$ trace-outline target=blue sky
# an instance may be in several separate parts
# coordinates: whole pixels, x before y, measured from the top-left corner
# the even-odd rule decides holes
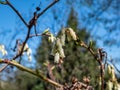
[[[119,59],[120,51],[120,46],[119,41],[120,43],[120,36],[119,38],[120,32],[120,15],[119,11],[115,10],[112,8],[111,7],[109,8],[101,14],[99,16],[99,13],[101,13],[101,9],[98,13],[97,11],[98,9],[102,3],[98,4],[96,4],[98,0],[94,1],[94,3],[90,6],[82,0],[80,0],[81,2],[75,5],[72,3],[74,7],[76,12],[78,13],[77,15],[80,25],[79,27],[81,28],[85,28],[90,32],[92,36],[91,39],[96,39],[96,37],[101,37],[101,39],[97,39],[98,43],[97,41],[98,46],[104,48],[105,51],[107,51],[109,59],[110,58],[112,57],[114,59],[118,58],[119,61],[120,57]],[[18,17],[13,11],[12,9],[5,5],[0,5],[0,44],[6,44],[4,45],[8,48],[6,49],[11,52],[11,58],[14,53],[9,50],[15,46],[13,46],[15,43],[16,39],[20,38],[23,40],[26,35],[27,31],[26,27],[23,24]],[[45,29],[50,28],[51,31],[55,34],[57,33],[61,26],[66,26],[66,22],[70,11],[71,6],[66,4],[65,0],[59,0],[61,1],[47,11],[46,13],[39,18],[37,28],[37,32],[40,33],[44,31]],[[34,11],[36,6],[40,5],[41,9],[44,9],[49,3],[53,1],[54,0],[43,0],[40,4],[40,0],[30,0],[32,1],[24,0],[10,0],[10,1],[17,9],[22,14],[25,19],[25,20],[29,21],[32,16],[32,14]],[[40,42],[40,37],[35,37],[37,38],[33,38],[28,41],[29,46],[33,49],[33,53],[35,53],[37,47]],[[117,40],[117,44],[112,46],[113,47],[109,47],[103,44],[105,43],[103,42],[106,37],[106,39],[108,38],[112,39]],[[116,32],[114,33],[109,33],[109,35],[108,36],[108,32],[106,28],[110,27],[111,28],[114,23],[116,23],[117,22],[112,20],[114,19],[118,19],[118,21],[116,27]],[[86,18],[88,17],[88,14],[93,14],[97,12],[98,14],[97,20],[96,21],[96,17],[90,19]],[[106,25],[102,22],[105,20],[111,20],[111,23],[107,23]],[[57,17],[57,21],[54,21],[54,17],[53,12]],[[112,4],[115,5],[117,0],[113,0]],[[35,33],[33,31],[33,29],[31,33]],[[35,44],[33,43],[34,41],[35,43]],[[30,65],[32,64],[30,63],[29,63]],[[59,25],[58,23],[59,21]]]

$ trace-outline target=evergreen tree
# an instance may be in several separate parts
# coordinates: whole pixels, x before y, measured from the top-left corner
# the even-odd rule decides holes
[[[83,81],[83,77],[90,77],[91,82],[89,83],[92,84],[94,87],[95,85],[95,81],[96,81],[95,79],[97,75],[97,64],[96,60],[94,60],[93,56],[85,49],[80,47],[75,44],[75,42],[68,42],[66,39],[66,43],[64,47],[65,55],[66,56],[64,60],[64,64],[63,62],[61,70],[58,70],[58,68],[55,69],[54,68],[53,73],[57,81],[61,83],[69,82],[70,81],[72,76],[78,77],[77,78],[81,81]],[[38,48],[36,56],[36,59],[39,65],[37,66],[40,66],[40,70],[43,70],[43,72],[48,73],[46,72],[47,70],[43,64],[44,62],[48,61],[52,63],[53,63],[54,60],[50,58],[50,54],[52,46],[49,43],[46,38],[47,37],[43,37],[40,45]],[[72,9],[71,8],[71,12],[69,16],[68,23],[67,21],[67,26],[73,28],[77,34],[79,38],[87,43],[89,42],[90,35],[87,31],[86,33],[86,29],[79,29],[78,26],[78,21],[76,16],[75,15],[75,11]],[[94,41],[93,48],[95,48],[95,43]],[[59,32],[58,37],[59,35],[62,32]],[[45,86],[47,87],[50,85]],[[49,87],[48,90],[50,90]]]

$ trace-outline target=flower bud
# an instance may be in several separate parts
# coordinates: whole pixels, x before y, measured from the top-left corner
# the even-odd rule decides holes
[[[111,66],[109,64],[107,67],[108,74],[111,74]]]
[[[48,27],[42,34],[43,35],[49,35],[50,34],[49,29]]]
[[[112,90],[113,88],[113,83],[109,80],[107,83],[107,90]]]
[[[4,45],[0,45],[0,50],[3,56],[6,55],[7,55],[7,51],[5,49]]]

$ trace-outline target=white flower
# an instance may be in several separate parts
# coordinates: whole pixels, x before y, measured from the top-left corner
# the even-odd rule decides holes
[[[54,38],[53,34],[50,34],[49,38],[48,36],[48,41],[52,43],[53,42],[55,41],[55,36]]]
[[[31,57],[32,51],[29,47],[27,43],[26,43],[24,47],[24,49],[22,55],[25,54],[27,55],[29,61],[33,60],[32,59],[32,55]],[[18,47],[18,55],[20,53],[23,47],[23,44],[19,44]]]
[[[108,74],[111,74],[112,70],[111,72],[111,66],[109,64],[107,67]]]
[[[28,56],[32,54],[32,51],[29,47],[26,52],[26,53]]]
[[[6,55],[7,55],[7,51],[5,49],[4,45],[1,44],[0,46],[0,50],[3,56]]]
[[[61,35],[60,38],[61,43],[64,47],[65,43],[65,29],[62,29]]]
[[[114,82],[116,80],[114,68],[112,68],[112,73],[111,71],[112,79]]]
[[[51,55],[53,55],[53,57],[56,51],[55,44],[54,42],[53,44],[51,52]]]
[[[26,55],[27,55],[29,61],[33,60],[32,59],[32,55],[31,57],[32,51],[29,47],[26,51]]]
[[[107,83],[107,88],[108,90],[112,90],[113,86],[113,83],[109,80]]]
[[[68,28],[66,29],[70,31],[69,32],[70,36],[74,39],[72,40],[77,40],[77,38],[76,34],[72,28]]]
[[[45,30],[42,34],[43,35],[48,36],[48,40],[51,44],[52,43],[55,41],[55,37],[54,36],[49,30],[49,28]]]
[[[61,43],[64,47],[65,43],[65,34],[63,34],[60,38]]]
[[[63,48],[61,48],[59,49],[60,57],[64,58],[65,56]]]
[[[1,49],[4,49],[5,48],[4,45],[0,45]]]
[[[116,80],[114,67],[113,65],[108,65],[108,68],[107,66],[108,73],[112,80],[115,81]]]
[[[55,52],[54,61],[55,63],[59,63],[60,57],[58,51],[56,54]]]
[[[17,50],[18,54],[21,53],[22,47],[23,49],[23,44],[18,44]],[[28,48],[28,44],[25,44],[23,51],[22,55],[23,53],[24,55],[24,51],[25,53],[29,47]]]
[[[27,42],[24,47],[24,51],[25,51],[29,48]]]
[[[59,48],[57,49],[62,48],[62,45],[59,38],[57,38],[56,41],[56,46]]]
[[[3,57],[5,55],[7,55],[7,51],[5,50],[3,51],[2,52]]]
[[[56,45],[60,55],[60,57],[64,58],[65,56],[64,51],[62,47],[62,45],[59,38],[57,38]]]

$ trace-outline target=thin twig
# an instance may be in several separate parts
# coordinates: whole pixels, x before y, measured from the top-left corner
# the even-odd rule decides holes
[[[101,82],[102,86],[101,84],[101,90],[104,90],[104,65],[102,63],[103,57],[102,53],[103,55],[102,50],[103,49],[98,49],[99,56],[100,56],[98,61],[100,66],[100,70],[101,78]]]
[[[116,71],[120,73],[120,71],[114,63],[112,63],[116,70]]]
[[[4,65],[1,69],[0,67],[0,72],[1,72],[10,64],[8,64]]]
[[[28,26],[30,27],[28,28],[32,28],[34,25],[34,21],[35,23],[42,14],[43,14],[50,8],[60,0],[54,0],[51,4],[46,7],[42,12],[38,13],[36,19],[35,19],[34,15],[29,22],[30,22]]]
[[[22,55],[25,45],[27,42],[29,38],[34,37],[34,35],[32,36],[30,36],[30,32],[32,27],[34,24],[35,23],[31,23],[28,25],[25,20],[24,20],[22,16],[11,3],[7,0],[6,1],[7,5],[9,5],[13,10],[13,11],[17,12],[16,13],[20,18],[26,26],[28,29],[27,35],[24,42],[23,41],[23,45],[20,53],[16,55],[14,56],[16,57],[11,58],[14,60],[18,58],[18,57]],[[34,15],[33,18],[30,18],[32,19],[28,22],[32,22],[30,21],[34,22],[36,21],[32,21],[32,20],[36,20],[37,22],[37,20],[44,12],[45,14],[45,10],[46,11],[56,3],[60,0],[56,0],[53,2],[49,5],[47,5],[49,6],[45,8],[42,12],[37,15],[37,19],[34,19]],[[8,65],[8,64],[4,66],[3,66],[1,70],[2,72]],[[39,34],[36,36],[41,36]]]
[[[49,83],[55,86],[61,88],[59,87],[63,87],[64,86],[46,77],[44,76],[46,75],[44,75],[39,72],[37,72],[28,68],[25,67],[18,63],[14,60],[9,61],[11,60],[0,60],[0,63],[8,63],[13,66],[14,66],[23,71],[25,71],[34,75]]]
[[[30,32],[32,27],[34,24],[35,23],[29,23],[28,28],[28,32],[24,42],[23,41],[23,45],[21,51],[21,52],[14,57],[13,56],[13,60],[14,60],[20,56],[22,55],[24,48],[25,44],[26,44],[30,36]],[[34,15],[33,18],[28,22],[36,22],[36,21],[44,12],[45,14],[45,10],[46,11],[57,2],[60,0],[55,0],[54,2],[49,5],[48,4],[48,8],[47,6],[42,12],[38,14],[37,19],[34,19]],[[13,6],[13,8],[14,8],[14,7]],[[16,9],[15,8],[15,10],[16,10]]]
[[[33,34],[28,37],[30,38],[38,36],[42,36],[42,34]]]
[[[85,48],[92,54],[94,58],[98,60],[98,58],[93,49],[91,48],[86,44],[82,41],[80,41],[80,46]]]
[[[13,56],[13,60],[14,60],[20,56],[21,56],[24,50],[24,48],[29,38],[30,32],[31,29],[29,27],[28,30],[27,35],[24,42],[23,43],[22,49],[21,50],[19,54],[17,54],[14,58]]]
[[[93,56],[97,61],[98,62],[100,66],[100,70],[101,82],[102,86],[101,84],[101,90],[104,90],[104,67],[102,63],[103,57],[102,49],[98,49],[98,54],[95,54],[94,50],[91,48],[86,44],[82,41],[80,41],[80,46],[81,46],[87,49]],[[99,58],[98,56],[99,53]]]
[[[25,40],[23,44],[22,50],[21,50],[20,54],[16,55],[13,59],[15,60],[17,57],[21,56],[24,49],[24,47],[26,43],[29,38],[31,29],[34,24],[35,23],[29,23],[28,28],[28,32]],[[33,19],[36,17],[32,16],[34,17],[28,22],[36,22],[39,17],[44,13],[51,7],[60,0],[56,0],[53,2],[45,8],[42,12],[38,14],[36,19]],[[36,35],[37,35],[37,34],[36,33]]]
[[[42,12],[38,13],[37,19],[38,18],[44,13],[51,7],[59,1],[60,0],[54,0],[54,2],[53,2],[45,8]]]
[[[11,3],[7,0],[6,1],[7,5],[11,7],[16,14],[18,15],[21,20],[26,26],[27,28],[28,26],[28,25],[25,20],[24,20],[22,16]]]

